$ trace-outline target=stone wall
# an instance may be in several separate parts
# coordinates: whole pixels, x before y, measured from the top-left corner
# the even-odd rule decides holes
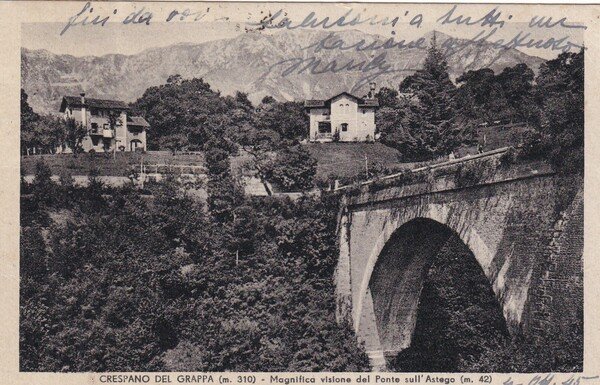
[[[409,326],[417,308],[408,304],[400,309],[392,304],[397,299],[382,300],[381,290],[393,290],[381,284],[373,286],[373,271],[391,269],[390,261],[380,263],[380,259],[399,229],[415,220],[426,219],[433,221],[454,234],[470,249],[489,280],[511,332],[533,333],[545,323],[558,323],[560,311],[573,311],[582,300],[581,252],[583,243],[583,197],[579,192],[572,204],[564,206],[563,185],[579,188],[580,181],[555,175],[547,165],[537,162],[506,165],[500,159],[501,154],[495,158],[482,160],[483,165],[471,166],[457,165],[416,179],[412,174],[409,182],[366,185],[353,191],[345,191],[346,210],[341,220],[340,261],[337,273],[338,305],[350,319],[360,339],[365,342],[367,351],[380,356],[383,351],[397,347],[406,347],[410,342],[411,328],[389,328],[391,316]],[[411,283],[421,267],[412,264],[398,285]],[[424,249],[421,245],[396,244],[406,256]],[[399,314],[382,314],[390,309]],[[435,243],[433,231],[430,244]]]
[[[583,308],[583,248],[584,244],[583,195],[583,186],[581,186],[571,204],[560,215],[551,232],[551,238],[546,251],[545,259],[541,266],[539,283],[531,298],[531,311],[534,315],[530,327],[535,333],[545,333],[558,330],[563,333],[567,333],[573,322],[576,322],[578,314]]]

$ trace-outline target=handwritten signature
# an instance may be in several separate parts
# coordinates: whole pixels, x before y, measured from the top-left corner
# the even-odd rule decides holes
[[[329,29],[335,27],[352,27],[365,24],[372,26],[378,25],[395,27],[401,19],[401,16],[388,17],[390,16],[380,17],[377,15],[366,17],[359,12],[357,14],[352,8],[341,16],[334,18],[327,16],[323,18],[319,18],[313,10],[305,16],[301,22],[296,22],[288,16],[281,8],[272,15],[268,16],[257,22],[252,22],[246,23],[250,26],[255,26],[261,29],[282,29],[293,30],[301,28],[307,28],[316,29],[314,28]],[[418,13],[410,18],[409,25],[419,28],[423,22],[423,15]],[[408,10],[404,15],[408,17]]]
[[[403,72],[412,73],[416,71],[416,68],[408,68],[398,69],[393,67],[387,60],[387,54],[383,52],[378,55],[368,60],[362,60],[358,61],[351,59],[343,62],[339,62],[335,59],[330,61],[325,61],[314,56],[308,57],[299,57],[282,60],[270,66],[268,70],[263,76],[263,78],[273,71],[283,68],[280,74],[283,78],[293,74],[308,73],[314,75],[320,75],[328,73],[339,73],[344,71],[353,72],[359,72],[361,76],[350,91],[351,93],[356,92],[365,85],[379,77],[386,74]]]
[[[354,43],[346,43],[341,37],[337,36],[335,32],[329,32],[328,35],[316,42],[301,49],[306,50],[312,48],[315,53],[321,52],[323,50],[334,50],[345,51],[354,50],[360,52],[377,50],[400,49],[411,49],[415,48],[420,49],[426,49],[428,43],[424,37],[412,41],[400,40],[396,41],[393,37],[387,39],[382,42],[376,39],[368,44],[364,38]]]
[[[585,29],[586,26],[570,22],[564,17],[557,19],[547,16],[533,16],[525,28],[508,39],[499,38],[497,34],[513,16],[502,10],[497,6],[478,16],[468,15],[459,11],[458,5],[454,5],[434,21],[439,25],[448,25],[455,27],[480,28],[471,39],[447,38],[439,44],[446,58],[460,54],[468,54],[465,50],[471,47],[492,47],[497,49],[497,55],[487,65],[493,64],[509,49],[540,49],[563,52],[585,48],[571,39],[567,34],[558,34],[542,38],[533,37],[531,32],[538,29],[548,30]],[[281,70],[281,76],[285,77],[294,74],[309,73],[315,75],[330,73],[339,73],[343,71],[358,72],[361,76],[353,91],[382,75],[397,72],[415,72],[415,68],[397,69],[390,63],[386,53],[390,50],[416,49],[423,50],[428,48],[429,42],[423,37],[411,40],[394,37],[377,39],[370,41],[363,39],[353,42],[348,42],[333,30],[325,36],[303,48],[304,52],[312,49],[314,54],[324,51],[339,51],[374,52],[370,59],[323,60],[311,54],[282,60],[270,66],[267,73]],[[385,27],[391,28],[392,36],[396,34],[395,28],[401,23],[407,23],[409,27],[421,28],[424,21],[424,14],[405,11],[404,15],[368,16],[351,8],[339,17],[319,16],[315,11],[311,11],[298,21],[294,21],[281,9],[276,12],[263,17],[261,21],[245,23],[250,26],[256,26],[259,31],[265,29],[342,29],[361,25]],[[70,17],[60,33],[61,36],[73,27],[95,26],[104,27],[119,13],[115,8],[110,15],[95,13],[92,4],[88,1],[80,11]],[[180,10],[176,9],[171,10],[163,21],[169,23],[177,21],[201,21],[211,8],[199,12],[189,9]],[[142,7],[124,16],[119,22],[126,25],[149,25],[155,16],[153,12]]]
[[[554,381],[554,374],[548,374],[544,376],[540,375],[536,375],[526,384],[529,385],[580,385],[584,381],[589,380],[598,379],[600,376],[571,376],[566,380],[559,382]],[[504,380],[503,385],[526,385],[522,382],[516,382],[510,377],[505,381]]]

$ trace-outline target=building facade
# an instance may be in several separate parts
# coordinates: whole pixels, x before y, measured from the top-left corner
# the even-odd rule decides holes
[[[127,104],[121,101],[87,98],[83,92],[80,96],[64,96],[61,104],[60,111],[67,119],[71,118],[83,125],[86,129],[87,133],[82,142],[84,152],[145,151],[147,147],[147,130],[151,127],[143,117],[130,115],[130,109]],[[110,125],[112,119],[115,125]]]
[[[310,117],[309,141],[314,142],[328,142],[332,141],[351,142],[357,142],[374,141],[376,138],[375,109],[379,106],[378,100],[372,97],[360,98],[346,92],[344,92],[326,100],[306,100],[305,105]]]

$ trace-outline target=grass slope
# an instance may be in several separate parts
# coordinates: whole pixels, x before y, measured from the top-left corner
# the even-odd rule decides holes
[[[334,176],[339,179],[346,178],[351,178],[357,175],[365,173],[365,156],[369,168],[378,167],[382,167],[393,170],[405,167],[411,164],[399,162],[398,157],[399,154],[397,150],[376,142],[377,143],[315,143],[305,144],[305,147],[318,162],[317,171],[317,180],[325,180],[330,176]]]

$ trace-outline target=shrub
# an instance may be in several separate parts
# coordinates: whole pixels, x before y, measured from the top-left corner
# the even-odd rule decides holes
[[[454,182],[457,187],[465,187],[474,185],[480,182],[484,178],[486,171],[487,166],[484,162],[476,161],[472,161],[470,162],[466,162],[459,164],[455,172],[454,177]]]
[[[307,190],[314,187],[314,180],[316,172],[317,162],[300,144],[295,146],[285,147],[277,153],[275,159],[268,164],[265,171],[267,179],[281,187],[285,191],[298,191]]]

